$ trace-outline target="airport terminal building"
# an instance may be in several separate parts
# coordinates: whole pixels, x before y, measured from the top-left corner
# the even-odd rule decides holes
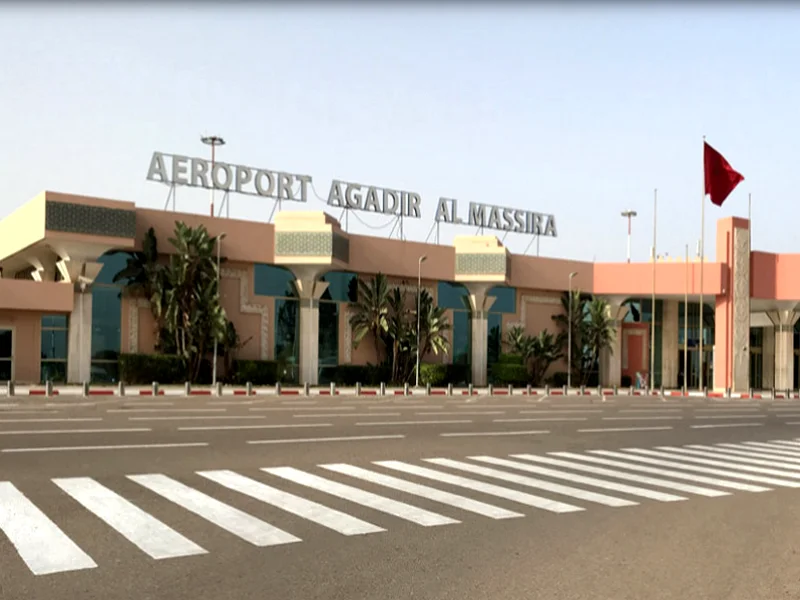
[[[323,211],[281,210],[270,224],[136,207],[134,203],[46,191],[26,203],[0,222],[0,379],[34,384],[43,380],[115,382],[119,353],[152,353],[154,345],[152,317],[146,300],[125,295],[113,277],[126,263],[126,255],[109,251],[139,249],[145,232],[152,226],[164,252],[178,219],[190,226],[204,225],[212,236],[225,232],[221,289],[223,306],[242,337],[251,338],[239,358],[269,360],[290,343],[299,382],[319,383],[324,366],[374,363],[374,345],[364,342],[354,349],[350,319],[352,280],[384,272],[395,285],[416,289],[420,256],[427,256],[421,270],[422,283],[438,305],[448,309],[452,350],[447,356],[426,356],[423,360],[469,363],[474,385],[486,384],[490,341],[519,324],[530,334],[556,329],[551,316],[562,312],[561,297],[572,281],[573,288],[607,299],[617,332],[611,351],[600,357],[600,383],[611,386],[642,373],[667,389],[683,386],[684,300],[688,291],[688,387],[698,386],[700,367],[709,388],[743,391],[749,388],[798,388],[800,341],[798,319],[800,256],[750,251],[749,221],[730,217],[717,222],[715,260],[706,259],[703,268],[704,311],[700,320],[700,262],[593,263],[511,254],[494,235],[458,236],[451,246],[345,233],[338,221]],[[653,270],[657,273],[655,307],[651,302]],[[650,374],[650,343],[654,344],[655,370]],[[698,354],[702,334],[703,358]],[[523,227],[533,226],[526,216]]]

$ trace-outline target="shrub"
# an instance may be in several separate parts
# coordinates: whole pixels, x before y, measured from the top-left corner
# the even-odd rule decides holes
[[[448,367],[451,365],[441,364],[435,364],[425,363],[420,365],[420,383],[424,385],[429,384],[434,387],[448,384]]]
[[[517,386],[527,384],[529,377],[527,368],[523,365],[498,362],[492,366],[492,379],[495,384],[500,385],[512,385]]]
[[[157,382],[163,384],[185,383],[187,370],[185,361],[180,357],[173,355],[147,354],[119,354],[119,377],[121,381],[133,385],[142,385]]]
[[[508,354],[500,354],[497,361],[498,364],[505,364],[524,365],[524,359],[523,355],[510,353]]]
[[[276,361],[254,360],[236,360],[234,363],[234,374],[232,378],[235,384],[243,385],[249,383],[259,386],[268,385],[274,385],[278,380],[278,364]]]
[[[557,372],[548,378],[547,384],[555,387],[562,387],[567,384],[567,372]]]
[[[336,367],[331,380],[338,385],[345,386],[353,386],[357,383],[369,386],[378,386],[381,382],[389,383],[391,373],[389,366],[375,365],[358,365],[347,364]]]

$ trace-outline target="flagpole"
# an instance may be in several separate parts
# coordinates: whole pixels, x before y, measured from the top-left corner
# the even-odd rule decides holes
[[[689,380],[688,363],[688,320],[689,274],[689,245],[686,243],[685,252],[685,290],[684,313],[684,355],[683,359],[684,365],[684,381],[683,383],[684,393],[688,394],[688,384]]]
[[[701,200],[701,222],[700,253],[700,275],[699,326],[699,389],[701,392],[704,388],[704,357],[703,353],[704,323],[704,247],[705,195],[706,197],[705,178],[705,155],[704,158],[704,163],[703,192]],[[706,136],[703,136],[704,152],[705,150]]]
[[[650,371],[651,391],[655,390],[655,333],[656,311],[656,275],[657,253],[657,189],[654,189],[654,196],[653,234],[653,261],[652,284],[651,315],[650,366]]]

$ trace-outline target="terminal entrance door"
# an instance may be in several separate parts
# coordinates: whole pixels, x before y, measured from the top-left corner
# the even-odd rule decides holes
[[[0,327],[0,381],[9,381],[13,379],[13,350],[14,334],[13,329]]]
[[[699,359],[699,347],[688,347],[688,376],[687,389],[697,389],[699,386],[701,365]],[[713,388],[713,347],[704,346],[703,351],[704,359],[702,367],[703,369],[703,383],[704,387]],[[684,372],[684,351],[682,348],[678,353],[679,366],[678,383],[679,387],[683,387],[686,376]]]

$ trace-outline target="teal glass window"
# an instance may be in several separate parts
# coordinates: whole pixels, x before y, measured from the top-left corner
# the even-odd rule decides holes
[[[274,353],[275,359],[284,364],[286,371],[282,381],[296,382],[298,378],[299,352],[299,302],[295,299],[279,298],[275,300]]]
[[[325,300],[337,302],[356,302],[358,289],[357,286],[358,280],[356,274],[344,272],[331,272],[323,275],[322,280],[329,284],[322,296],[320,300]]]
[[[318,350],[319,379],[320,385],[329,383],[339,360],[338,350],[339,346],[339,304],[335,302],[319,302],[319,327]]]
[[[467,311],[454,311],[452,319],[452,340],[451,351],[453,364],[462,364],[467,365],[471,364],[471,327],[470,316]]]
[[[121,348],[121,299],[119,286],[92,286],[92,321],[91,344],[91,380],[102,383],[116,383],[118,379],[118,359]]]
[[[487,365],[491,366],[497,362],[502,349],[502,313],[490,312],[488,316],[487,355]]]
[[[100,272],[96,278],[93,284],[119,285],[125,282],[119,282],[115,284],[113,280],[116,275],[127,266],[127,262],[130,255],[123,252],[102,255],[98,260],[103,266]]]
[[[43,329],[41,333],[41,360],[66,360],[67,356],[67,350],[68,330]]]
[[[439,282],[437,290],[437,305],[443,308],[455,310],[469,310],[468,293],[467,289],[461,284],[446,282]]]
[[[487,294],[496,298],[490,309],[492,313],[516,314],[516,288],[503,286],[494,286]]]
[[[41,382],[51,381],[61,383],[66,382],[67,376],[68,344],[69,333],[68,328],[68,317],[64,315],[44,315],[41,319],[40,354],[41,359],[40,368],[40,378]]]
[[[258,295],[276,297],[293,298],[298,296],[294,285],[295,277],[289,270],[278,266],[263,264],[254,264],[254,293]]]

